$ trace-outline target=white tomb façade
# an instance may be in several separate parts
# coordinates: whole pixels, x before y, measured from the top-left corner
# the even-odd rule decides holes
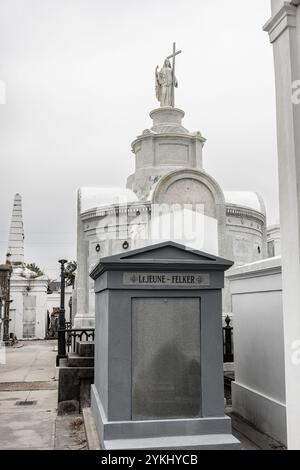
[[[8,261],[12,267],[12,272],[10,280],[10,296],[12,301],[10,305],[10,317],[9,332],[19,339],[44,339],[47,331],[47,297],[48,277],[44,275],[39,275],[26,267],[24,255],[24,232],[22,206],[22,199],[20,194],[16,194],[14,198],[8,245]]]
[[[183,126],[184,111],[173,106],[163,106],[150,112],[152,127],[143,131],[132,143],[132,149],[135,159],[135,172],[127,178],[126,188],[80,188],[78,192],[77,219],[77,257],[78,267],[73,302],[75,327],[93,327],[95,316],[95,299],[93,283],[88,275],[102,257],[124,252],[167,240],[178,242],[203,251],[225,257],[234,261],[236,266],[261,260],[267,257],[267,234],[265,205],[261,197],[256,192],[224,192],[214,178],[206,172],[203,166],[203,148],[206,140],[200,132],[191,132]],[[231,314],[231,298],[226,284],[223,303],[223,315]]]

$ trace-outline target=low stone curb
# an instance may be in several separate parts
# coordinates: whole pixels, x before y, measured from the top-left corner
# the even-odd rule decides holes
[[[82,410],[83,416],[85,429],[88,448],[88,450],[101,450],[101,448],[97,432],[96,427],[93,416],[92,415],[91,408],[85,408]]]

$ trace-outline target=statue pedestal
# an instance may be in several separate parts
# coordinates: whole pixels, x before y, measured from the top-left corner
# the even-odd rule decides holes
[[[152,131],[159,134],[163,133],[182,134],[189,134],[189,131],[182,126],[182,120],[185,115],[184,111],[177,108],[169,107],[162,107],[151,111],[150,116],[153,121],[153,126],[151,130]]]
[[[127,183],[127,188],[135,192],[139,200],[148,200],[154,186],[160,178],[169,173],[180,168],[202,169],[202,149],[205,141],[200,132],[190,133],[187,129],[182,126],[182,120],[185,115],[184,111],[177,108],[169,107],[162,107],[151,111],[150,116],[153,121],[153,127],[145,130],[132,144],[132,150],[135,155],[136,161],[135,165],[136,169],[135,173],[128,178]]]

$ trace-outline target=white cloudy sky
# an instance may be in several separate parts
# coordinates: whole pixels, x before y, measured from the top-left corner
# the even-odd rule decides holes
[[[272,48],[262,27],[270,16],[270,0],[150,0],[0,0],[0,79],[6,82],[8,102],[0,107],[0,262],[4,261],[13,196],[17,192],[22,193],[26,236],[26,261],[36,261],[53,278],[56,274],[57,260],[62,256],[70,259],[75,257],[76,233],[76,191],[79,186],[124,185],[127,175],[133,171],[133,156],[130,150],[131,140],[150,124],[149,111],[156,107],[153,79],[155,66],[169,53],[174,39],[184,52],[178,60],[177,73],[180,85],[177,95],[177,105],[186,111],[185,125],[191,130],[200,130],[208,140],[204,152],[204,168],[213,175],[225,190],[256,190],[265,198],[270,224],[278,220],[278,207],[275,100]]]

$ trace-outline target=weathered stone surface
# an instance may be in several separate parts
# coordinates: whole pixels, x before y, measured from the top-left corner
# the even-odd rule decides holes
[[[77,354],[73,353],[74,354],[69,354],[68,357],[67,363],[68,367],[81,367],[79,368],[86,367],[94,367],[94,357],[82,357]]]
[[[58,405],[62,402],[67,402],[71,401],[78,402],[80,411],[84,406],[89,406],[90,402],[90,387],[94,380],[94,367],[60,367],[59,372]]]
[[[76,346],[76,350],[77,354],[81,357],[94,357],[95,347],[95,343],[92,341],[77,341]]]

